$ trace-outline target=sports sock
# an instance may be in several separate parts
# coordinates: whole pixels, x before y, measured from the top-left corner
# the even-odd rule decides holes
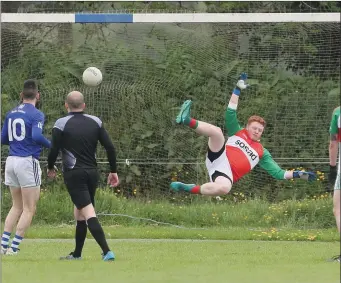
[[[201,185],[200,187],[200,185],[196,185],[190,189],[190,193],[195,194],[200,194]]]
[[[198,120],[188,117],[186,117],[183,122],[183,124],[189,126],[191,128],[195,129],[197,128],[199,123]]]
[[[179,189],[184,191],[189,192],[193,194],[200,194],[200,190],[201,186],[200,185],[190,184],[186,184],[179,182],[177,182],[173,185],[175,186]]]
[[[75,238],[75,249],[73,253],[73,256],[76,257],[81,257],[82,251],[86,238],[87,232],[87,228],[88,228],[85,220],[81,220],[83,221],[77,221],[76,227]]]
[[[2,233],[1,246],[5,249],[9,248],[8,247],[9,242],[11,233],[4,231],[3,235]]]
[[[15,236],[12,241],[11,246],[12,250],[15,252],[17,251],[20,244],[23,239],[23,237],[16,235]]]
[[[103,252],[103,255],[106,255],[109,250],[110,252],[110,250],[107,243],[104,232],[99,222],[97,217],[92,217],[87,220],[87,224],[90,231],[92,235],[101,248]]]

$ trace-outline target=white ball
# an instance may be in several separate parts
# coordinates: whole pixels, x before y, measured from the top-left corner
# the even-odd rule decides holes
[[[83,73],[83,82],[88,86],[93,86],[91,87],[98,86],[102,81],[102,74],[100,70],[98,68],[94,67],[88,67]]]

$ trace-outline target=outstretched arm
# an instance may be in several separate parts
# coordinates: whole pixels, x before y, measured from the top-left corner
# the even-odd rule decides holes
[[[247,78],[247,74],[243,72],[240,76],[236,86],[232,93],[228,106],[225,113],[225,126],[227,130],[228,135],[231,136],[235,134],[237,132],[242,129],[239,123],[237,118],[236,111],[238,105],[239,97],[240,94],[242,89],[246,89],[248,86],[245,82]]]
[[[262,158],[260,159],[259,164],[261,168],[262,168],[274,178],[279,180],[288,179],[292,179],[292,173],[290,173],[290,171],[283,170],[273,159],[271,155],[267,149],[264,149],[264,153]]]
[[[290,180],[288,179],[298,178],[306,180],[311,181],[315,180],[316,178],[315,174],[311,172],[297,171],[288,171],[281,168],[273,159],[271,155],[267,149],[264,149],[264,153],[262,158],[261,158],[259,163],[260,167],[264,169],[266,171],[274,178],[280,180],[285,180],[283,179]]]

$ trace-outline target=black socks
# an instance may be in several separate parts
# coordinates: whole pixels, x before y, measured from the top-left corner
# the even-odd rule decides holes
[[[83,248],[87,233],[87,225],[85,220],[81,220],[83,221],[77,221],[75,236],[75,240],[76,244],[73,254],[74,257],[81,257],[82,250]]]
[[[110,252],[110,250],[107,243],[104,232],[99,222],[97,217],[92,217],[87,220],[87,224],[90,232],[103,251],[103,255],[106,255],[109,250]]]

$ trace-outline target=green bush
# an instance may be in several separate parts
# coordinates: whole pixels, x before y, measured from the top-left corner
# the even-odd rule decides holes
[[[265,118],[267,125],[262,142],[283,168],[303,167],[325,172],[328,168],[323,164],[328,158],[328,129],[331,111],[339,104],[340,85],[338,64],[330,64],[334,50],[339,50],[338,37],[329,42],[339,26],[304,24],[237,24],[215,25],[159,24],[123,25],[73,24],[49,30],[47,26],[42,25],[32,33],[28,24],[24,26],[13,24],[9,30],[16,31],[23,37],[18,54],[9,50],[5,55],[7,64],[2,68],[2,118],[9,109],[17,104],[22,81],[29,77],[38,79],[42,96],[42,109],[46,115],[45,133],[49,136],[55,120],[66,114],[63,104],[66,94],[73,89],[78,89],[84,93],[87,105],[87,112],[100,117],[116,146],[119,163],[120,188],[128,197],[136,188],[143,197],[150,197],[169,194],[169,184],[176,174],[179,181],[202,184],[208,180],[204,162],[207,146],[207,138],[199,137],[188,128],[174,125],[174,119],[183,100],[190,99],[194,101],[192,114],[195,118],[215,124],[224,129],[224,112],[231,92],[241,71],[248,71],[253,86],[241,96],[238,112],[239,121],[243,126],[250,115],[257,114]],[[274,180],[257,167],[254,172],[235,185],[234,190],[260,198],[266,197],[270,201],[279,201],[293,197],[302,198],[307,195],[326,192],[326,185],[308,185],[302,182],[293,184]],[[82,71],[89,65],[95,65],[103,71],[104,82],[98,88],[86,88],[81,81]],[[61,40],[66,29],[73,45],[66,45]],[[100,146],[97,155],[101,161],[106,161],[105,151]],[[2,156],[7,156],[7,148],[2,146]],[[9,46],[14,36],[5,39]],[[319,35],[324,40],[315,40]],[[318,157],[322,164],[317,164]]]

